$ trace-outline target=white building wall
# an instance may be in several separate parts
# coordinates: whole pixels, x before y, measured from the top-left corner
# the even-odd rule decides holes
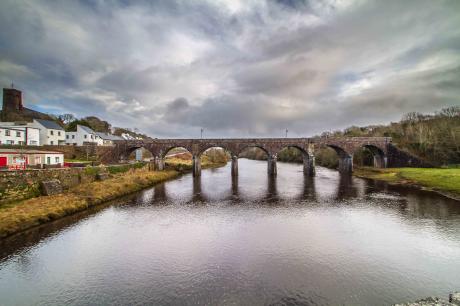
[[[66,135],[66,144],[69,145],[73,145],[82,146],[88,143],[93,143],[97,145],[104,145],[104,142],[102,138],[98,136],[95,132],[89,132],[85,129],[83,128],[79,125],[77,125],[77,131],[75,132],[67,132]]]
[[[48,165],[59,165],[57,164],[63,165],[64,161],[64,155],[61,153],[46,153],[48,154],[44,154],[44,163]]]
[[[43,164],[54,165],[59,165],[63,166],[64,162],[64,154],[56,152],[44,153],[29,153],[27,151],[23,152],[16,152],[12,153],[8,152],[0,152],[0,157],[7,157],[7,166],[24,165],[27,161],[27,164],[32,166],[37,165]]]
[[[60,145],[65,144],[65,131],[63,130],[52,129],[48,129],[39,123],[39,122],[35,120],[29,125],[32,127],[38,128],[40,131],[40,144],[43,145]]]
[[[69,145],[78,145],[77,136],[77,132],[66,132],[66,144]]]
[[[26,133],[27,133],[26,137],[27,141],[27,145],[36,146],[40,146],[40,130],[36,128],[28,127],[26,127]]]
[[[16,129],[12,127],[0,127],[0,144],[9,144],[14,145],[25,144],[25,136],[26,134],[25,129]]]

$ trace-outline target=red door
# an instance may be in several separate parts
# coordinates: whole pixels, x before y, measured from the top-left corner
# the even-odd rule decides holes
[[[4,167],[7,166],[7,157],[0,157],[0,167]]]

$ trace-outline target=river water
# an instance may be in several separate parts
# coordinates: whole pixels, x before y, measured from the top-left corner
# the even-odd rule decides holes
[[[111,205],[73,216],[33,230],[0,243],[0,305],[286,305],[389,305],[435,295],[446,297],[448,293],[460,289],[460,203],[435,194],[356,178],[341,177],[336,171],[318,167],[315,179],[304,178],[301,165],[279,163],[277,179],[271,179],[266,175],[266,162],[239,159],[239,179],[231,179],[230,166],[202,171],[202,178],[195,179],[189,174],[126,198]]]

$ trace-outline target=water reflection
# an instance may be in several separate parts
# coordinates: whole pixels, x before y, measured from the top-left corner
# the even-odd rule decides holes
[[[266,176],[266,162],[239,160],[239,177],[231,177],[230,166],[204,171],[199,179],[186,175],[126,198],[109,207],[102,207],[63,219],[0,242],[0,304],[67,304],[77,300],[79,304],[165,304],[318,305],[382,305],[418,299],[427,295],[443,295],[460,288],[460,203],[432,193],[339,175],[334,171],[318,167],[316,177],[304,177],[301,165],[279,163],[277,178]]]
[[[165,202],[179,199],[186,203],[205,202],[220,200],[226,200],[245,201],[250,200],[258,202],[273,203],[288,199],[307,201],[324,201],[325,199],[339,201],[361,198],[376,191],[388,191],[388,185],[354,178],[348,175],[342,175],[335,171],[319,168],[322,176],[316,177],[305,176],[298,173],[288,173],[290,178],[266,176],[251,182],[244,176],[227,176],[227,169],[223,168],[219,171],[214,169],[214,173],[194,178],[190,176],[191,189],[177,190],[175,184],[169,183],[156,185],[153,189],[154,193],[150,201],[155,202]],[[323,186],[317,190],[316,184]],[[214,177],[215,173],[220,177]]]

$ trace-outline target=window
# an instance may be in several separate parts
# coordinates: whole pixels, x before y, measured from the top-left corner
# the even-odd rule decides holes
[[[93,135],[91,135],[91,139],[93,139]]]
[[[10,130],[5,130],[5,136],[10,136]]]
[[[55,157],[55,163],[59,163],[59,157]]]
[[[54,145],[54,141],[50,141],[50,145]]]
[[[24,141],[18,141],[19,146],[20,145],[24,145],[25,144]]]
[[[14,141],[12,140],[7,140],[7,142],[5,143],[10,144],[14,144]]]
[[[21,132],[20,131],[16,131],[16,137],[21,137]]]
[[[54,131],[52,130],[50,130],[50,135],[54,135]]]
[[[75,135],[72,135],[72,139],[75,139]]]
[[[87,135],[85,133],[84,138],[87,139]]]
[[[58,136],[61,136],[61,132],[59,130],[58,132]]]
[[[69,135],[66,135],[66,139],[69,139]]]
[[[47,157],[47,164],[51,164],[51,157]]]
[[[31,140],[29,141],[29,145],[37,145],[37,141]]]

